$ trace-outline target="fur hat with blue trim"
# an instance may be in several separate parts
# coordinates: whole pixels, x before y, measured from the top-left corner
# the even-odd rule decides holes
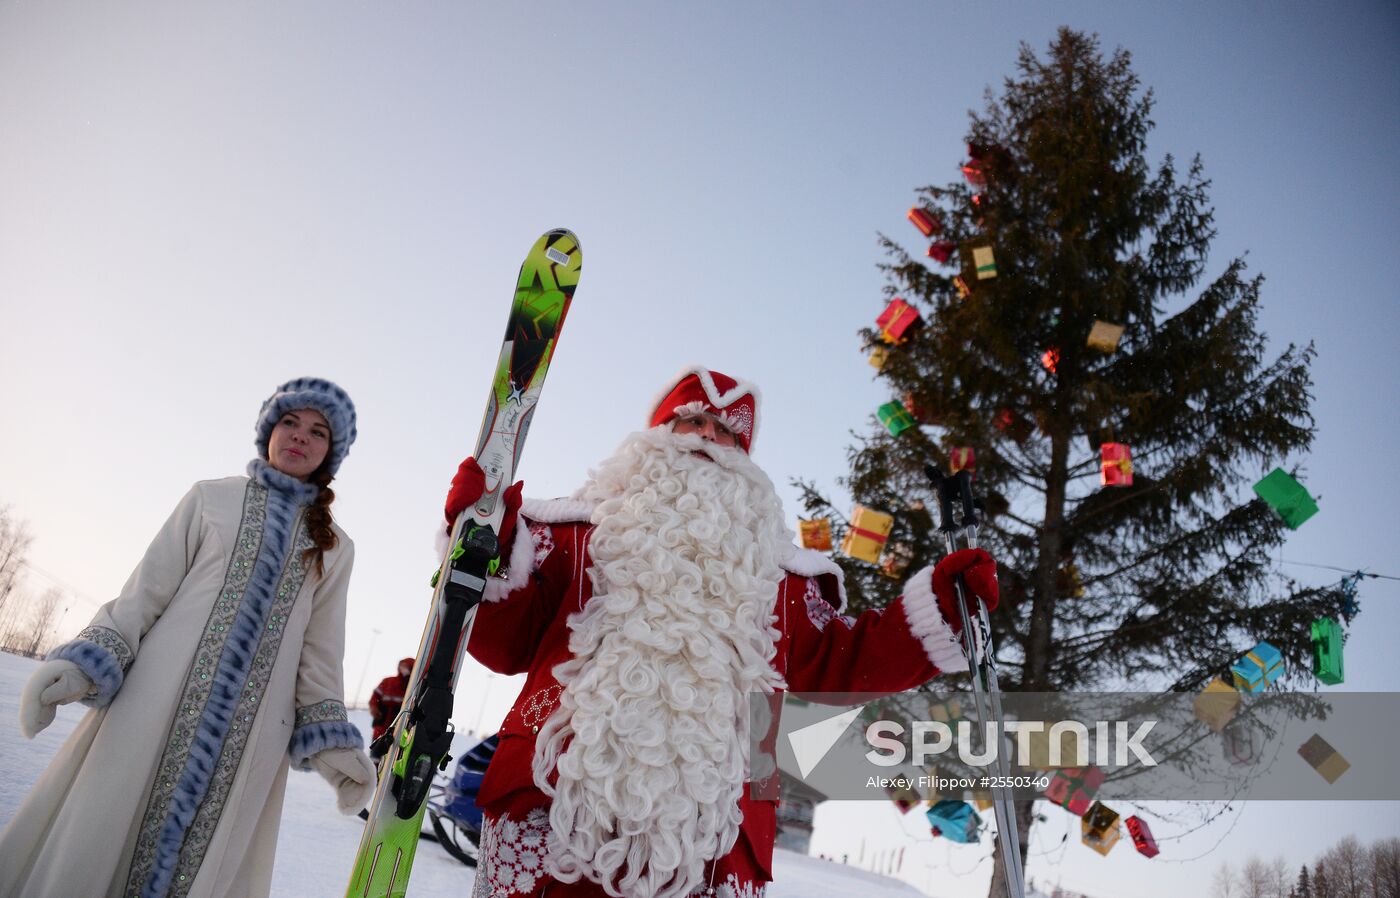
[[[356,437],[356,413],[353,403],[347,393],[335,383],[320,378],[304,377],[285,382],[263,403],[256,426],[255,445],[261,458],[267,461],[270,436],[275,426],[285,412],[301,409],[314,409],[325,417],[331,429],[331,444],[323,467],[333,476],[343,461]]]

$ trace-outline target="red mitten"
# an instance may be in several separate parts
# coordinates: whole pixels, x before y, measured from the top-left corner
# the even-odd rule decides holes
[[[446,522],[449,528],[454,524],[457,516],[476,502],[485,491],[485,474],[473,457],[469,456],[461,462],[451,482],[451,487],[447,496],[444,509]]]
[[[459,514],[472,506],[481,496],[485,490],[485,474],[474,458],[469,456],[459,466],[446,499],[444,509],[447,526],[449,530]],[[498,535],[500,554],[503,560],[508,556],[522,500],[523,481],[518,481],[505,490],[502,495],[505,511]]]
[[[976,615],[976,606],[973,597],[980,598],[990,612],[996,608],[999,600],[999,590],[996,572],[996,561],[982,548],[959,550],[942,559],[935,567],[932,574],[932,587],[937,598],[939,608],[945,620],[956,634],[962,631],[962,620],[957,607],[957,598],[954,583],[959,574],[964,580],[970,617]]]

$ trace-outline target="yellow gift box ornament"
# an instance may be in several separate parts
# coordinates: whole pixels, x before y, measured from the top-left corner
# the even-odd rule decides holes
[[[888,360],[889,356],[889,352],[887,348],[883,346],[874,346],[868,359],[870,365],[878,370],[882,369]]]
[[[1121,837],[1121,829],[1119,825],[1119,814],[1096,800],[1081,820],[1081,841],[1105,857]]]
[[[830,551],[832,547],[832,536],[829,518],[820,518],[812,520],[799,520],[799,533],[802,547],[819,551]]]
[[[1124,330],[1123,326],[1099,320],[1095,320],[1087,339],[1087,345],[1091,348],[1107,353],[1115,353]]]
[[[1338,778],[1350,768],[1349,762],[1318,734],[1314,734],[1297,752],[1330,784],[1334,784]]]
[[[981,280],[995,278],[998,272],[993,249],[991,245],[979,245],[971,248],[971,253],[976,279]]]
[[[928,708],[929,721],[943,722],[955,731],[959,721],[966,719],[959,701],[955,698],[950,698],[930,702]]]
[[[1238,690],[1221,678],[1217,677],[1209,683],[1205,689],[1194,701],[1194,715],[1212,730],[1220,732],[1237,713],[1241,700]]]
[[[849,556],[873,564],[877,563],[893,526],[893,516],[856,504],[851,516],[851,521],[841,542],[841,552]]]
[[[950,450],[949,460],[950,472],[955,473],[966,469],[970,475],[975,476],[975,451],[973,447],[955,447]]]
[[[1039,770],[1049,771],[1059,768],[1074,768],[1079,764],[1078,757],[1080,746],[1078,735],[1071,729],[1062,729],[1058,735],[1059,755],[1052,759],[1052,746],[1049,730],[1050,722],[1047,722],[1046,729],[1029,732],[1029,741],[1030,757],[1025,759],[1024,766]],[[1084,747],[1087,758],[1089,749],[1087,743]]]

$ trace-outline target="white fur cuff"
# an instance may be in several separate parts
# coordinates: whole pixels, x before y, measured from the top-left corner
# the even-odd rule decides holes
[[[505,577],[489,577],[483,592],[483,602],[500,602],[510,593],[524,585],[535,568],[535,546],[528,526],[529,522],[522,516],[518,516],[507,563]],[[450,548],[449,540],[450,534],[440,527],[435,532],[435,548],[436,560],[439,566]]]
[[[512,592],[524,586],[535,569],[536,550],[528,519],[518,515],[512,541],[505,577],[489,577],[483,593],[483,602],[501,602]]]
[[[929,660],[943,672],[957,672],[969,670],[969,665],[963,653],[960,641],[943,617],[932,588],[932,565],[917,572],[907,581],[903,596],[903,606],[911,633],[919,639]]]

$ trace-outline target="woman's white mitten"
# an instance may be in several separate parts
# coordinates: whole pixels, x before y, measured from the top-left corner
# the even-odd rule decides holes
[[[323,750],[309,759],[311,767],[327,780],[337,792],[337,808],[344,814],[353,814],[368,806],[373,797],[377,783],[376,769],[364,750],[347,748]]]
[[[66,660],[49,660],[40,665],[25,685],[21,695],[19,716],[21,733],[30,740],[54,721],[56,705],[77,701],[87,696],[94,687],[92,680],[74,662]]]

